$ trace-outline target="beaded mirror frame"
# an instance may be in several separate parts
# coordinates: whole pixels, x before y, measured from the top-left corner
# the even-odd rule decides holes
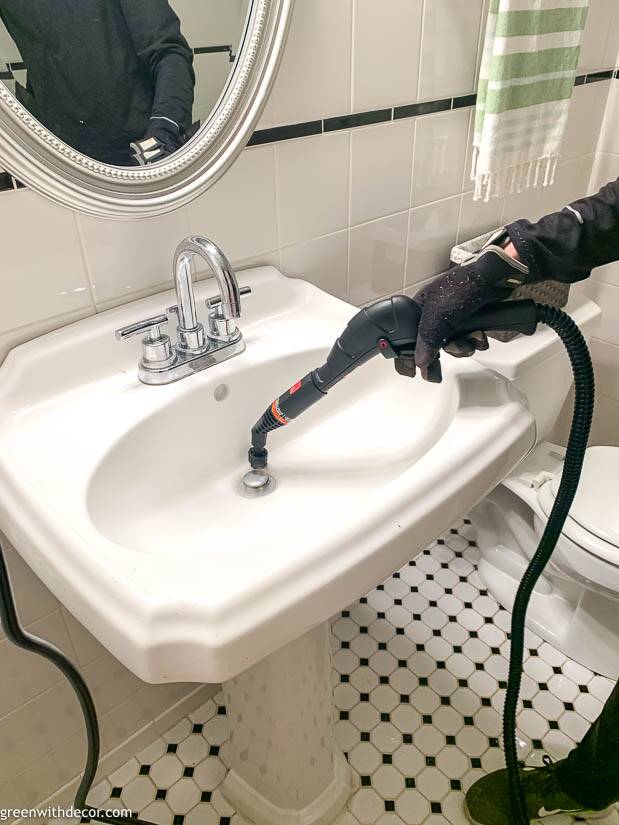
[[[81,154],[60,140],[33,117],[16,99],[4,85],[0,83],[0,165],[28,186],[58,203],[81,212],[102,217],[122,219],[151,217],[175,210],[199,196],[223,175],[249,141],[268,98],[281,59],[290,21],[294,0],[251,0],[246,26],[234,68],[216,106],[197,134],[170,158],[145,167],[121,167],[106,165]]]

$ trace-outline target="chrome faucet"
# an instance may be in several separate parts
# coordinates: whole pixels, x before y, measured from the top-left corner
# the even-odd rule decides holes
[[[223,252],[213,241],[193,235],[180,243],[174,255],[174,275],[177,303],[168,309],[168,315],[160,315],[116,330],[117,340],[124,340],[144,332],[149,333],[142,341],[142,357],[139,363],[139,378],[144,384],[161,385],[176,381],[228,359],[244,351],[245,345],[235,320],[241,316],[241,295],[251,293],[249,288],[239,289],[235,273]],[[205,301],[209,312],[206,331],[198,316],[192,280],[192,263],[195,256],[201,257],[212,269],[220,294]],[[169,314],[175,314],[177,319],[177,339],[173,346],[168,335],[162,334],[160,327],[167,322]]]

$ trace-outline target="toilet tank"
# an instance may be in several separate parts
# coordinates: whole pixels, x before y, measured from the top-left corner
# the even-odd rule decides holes
[[[512,381],[527,397],[530,409],[536,420],[538,441],[546,437],[552,430],[563,407],[573,381],[573,376],[569,359],[559,338],[551,328],[540,325],[535,335],[519,337],[506,343],[492,340],[488,351],[476,354],[477,360]],[[601,319],[601,309],[577,288],[572,294],[565,310],[578,325],[587,342],[591,340]]]

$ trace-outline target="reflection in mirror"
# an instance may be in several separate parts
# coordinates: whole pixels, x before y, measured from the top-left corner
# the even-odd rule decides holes
[[[101,162],[121,166],[146,165],[171,155],[196,133],[211,114],[227,84],[246,28],[249,0],[0,0],[0,80],[45,127],[79,152]]]

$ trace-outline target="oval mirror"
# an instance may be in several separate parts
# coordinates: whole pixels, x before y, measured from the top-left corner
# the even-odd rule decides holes
[[[25,184],[64,205],[91,214],[108,217],[148,217],[176,209],[199,195],[223,174],[249,140],[265,103],[283,51],[293,0],[0,0],[0,165]]]

